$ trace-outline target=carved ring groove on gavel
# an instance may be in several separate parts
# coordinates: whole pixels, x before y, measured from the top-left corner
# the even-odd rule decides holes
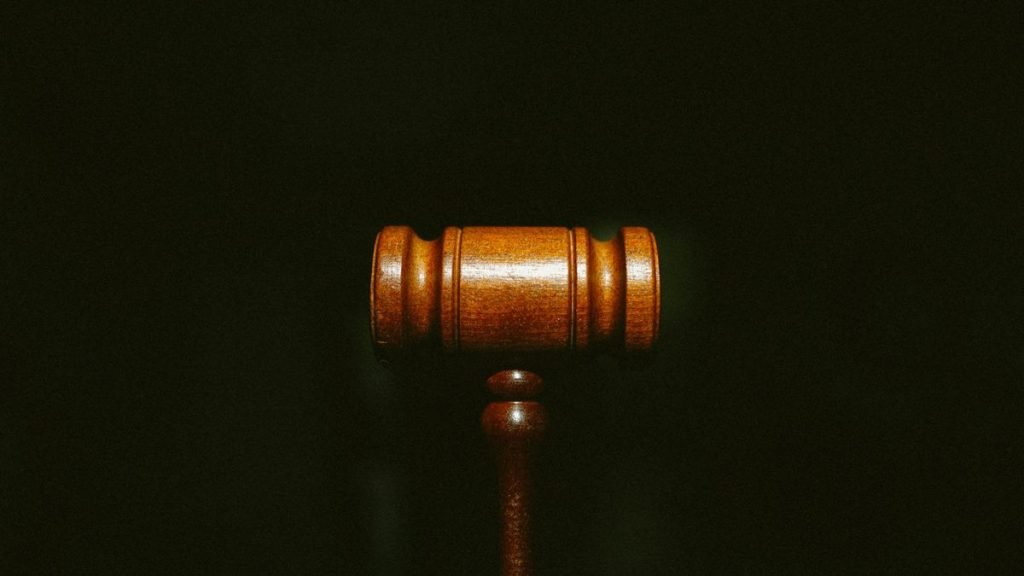
[[[542,405],[534,399],[542,387],[542,379],[523,365],[509,371],[508,363],[530,363],[530,358],[575,353],[636,353],[651,350],[659,335],[660,287],[657,249],[653,234],[643,227],[624,227],[609,241],[595,241],[585,228],[531,227],[447,227],[439,239],[423,241],[407,226],[387,226],[379,232],[374,250],[370,298],[372,340],[380,357],[433,350],[491,358],[497,371],[486,381],[490,390],[502,399],[485,407],[482,426],[492,440],[498,462],[503,524],[502,573],[506,576],[526,576],[532,573],[529,549],[529,454],[531,445],[541,438],[547,419]]]

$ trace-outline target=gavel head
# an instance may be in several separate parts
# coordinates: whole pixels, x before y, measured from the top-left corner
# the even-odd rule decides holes
[[[389,226],[379,231],[374,251],[370,298],[372,338],[378,354],[383,357],[423,350],[500,355],[588,352],[632,353],[650,350],[658,338],[660,306],[658,255],[653,234],[643,227],[624,227],[609,241],[595,241],[584,228],[531,227],[447,227],[439,239],[423,241],[408,226]]]

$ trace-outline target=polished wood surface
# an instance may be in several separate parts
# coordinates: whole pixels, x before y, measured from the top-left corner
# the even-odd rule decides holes
[[[530,548],[531,503],[532,485],[531,462],[536,446],[542,439],[546,424],[546,411],[541,403],[532,399],[542,388],[542,378],[531,372],[520,370],[505,370],[492,375],[488,380],[488,387],[499,396],[516,399],[489,403],[481,417],[482,426],[492,443],[498,468],[500,514],[502,518],[502,576],[529,576],[532,572]]]
[[[448,227],[439,239],[424,241],[407,226],[389,226],[379,232],[375,246],[371,286],[371,316],[373,340],[379,352],[407,351],[416,348],[436,348],[451,352],[502,352],[643,351],[651,348],[657,339],[660,298],[658,259],[654,236],[644,227],[623,227],[611,241],[597,241],[583,228],[531,227]]]
[[[500,509],[502,522],[502,575],[530,576],[531,459],[548,423],[544,408],[537,398],[543,387],[542,377],[526,369],[506,369],[510,366],[536,369],[552,356],[578,352],[638,353],[652,349],[658,337],[660,306],[659,264],[654,235],[644,227],[623,227],[610,241],[595,241],[585,228],[529,227],[448,227],[438,239],[425,241],[407,226],[389,226],[379,232],[374,249],[370,295],[371,333],[377,353],[382,357],[400,357],[406,353],[435,351],[487,359],[484,364],[496,370],[487,381],[488,388],[497,398],[482,411],[482,428],[491,441],[498,468]]]

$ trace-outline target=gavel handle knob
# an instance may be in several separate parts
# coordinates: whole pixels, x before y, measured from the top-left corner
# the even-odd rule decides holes
[[[485,409],[482,416],[482,427],[491,440],[498,468],[499,494],[502,522],[502,576],[532,576],[532,568],[530,548],[531,492],[531,459],[533,450],[542,438],[546,424],[546,413],[542,404],[532,400],[508,400],[490,403]],[[540,379],[531,373],[520,371],[505,371],[491,377],[488,382],[491,390],[500,393],[494,388],[539,391]]]

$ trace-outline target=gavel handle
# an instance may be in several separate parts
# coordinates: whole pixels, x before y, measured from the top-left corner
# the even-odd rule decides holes
[[[502,401],[489,404],[483,412],[482,425],[491,440],[498,467],[499,492],[502,522],[502,576],[531,576],[533,572],[530,551],[531,491],[531,453],[543,436],[546,420],[545,408],[537,401]]]

